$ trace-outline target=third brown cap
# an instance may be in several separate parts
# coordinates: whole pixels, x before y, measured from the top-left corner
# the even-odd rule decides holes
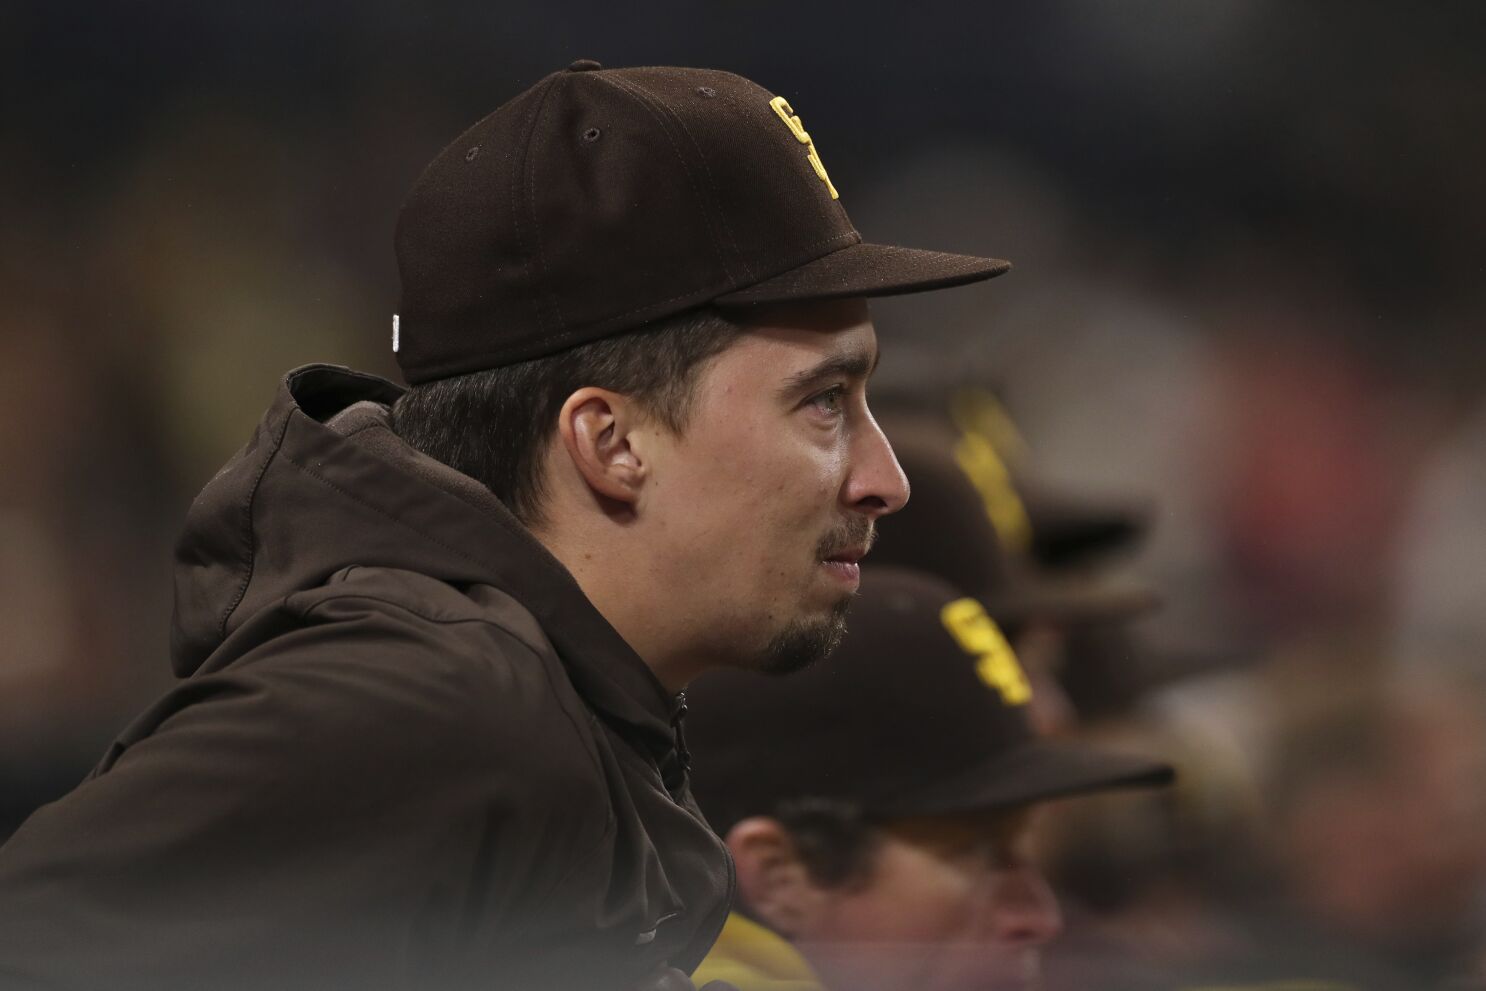
[[[865,243],[846,214],[828,169],[829,149],[818,148],[799,107],[742,77],[718,70],[666,67],[608,69],[582,59],[508,101],[457,138],[427,167],[402,208],[395,239],[402,291],[394,343],[405,378],[413,384],[549,354],[706,303],[735,307],[777,302],[902,294],[969,283],[1005,272],[1010,263],[993,259]]]
[[[1008,808],[1089,792],[1168,784],[1173,768],[1157,759],[1036,738],[1026,715],[1032,689],[1011,647],[982,605],[931,574],[888,567],[867,567],[849,619],[849,629],[838,651],[804,671],[783,676],[731,670],[708,672],[688,687],[687,737],[693,758],[693,788],[708,821],[722,833],[747,815],[776,815],[781,802],[805,798],[848,801],[875,817],[948,814]]]

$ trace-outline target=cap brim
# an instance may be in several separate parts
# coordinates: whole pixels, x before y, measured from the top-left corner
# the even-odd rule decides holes
[[[935,815],[959,812],[989,811],[1088,793],[1169,785],[1175,778],[1175,770],[1168,764],[1134,756],[1034,739],[959,774],[867,804],[870,812],[880,815]]]
[[[1148,531],[1152,515],[1149,502],[1096,497],[1056,486],[1020,471],[1015,478],[1015,487],[1022,500],[1030,522],[1034,556],[1053,567],[1076,563],[1095,556],[1133,547]]]
[[[1009,576],[1003,588],[988,591],[984,597],[984,604],[991,617],[1004,625],[1039,620],[1061,625],[1072,625],[1127,620],[1151,613],[1160,606],[1160,596],[1152,586],[1135,578],[1105,575],[1079,576],[1042,575],[1024,572]]]
[[[987,279],[1005,273],[1012,265],[1003,260],[868,243],[859,243],[842,248],[777,276],[716,298],[713,303],[723,306],[744,306],[779,302],[896,295],[953,287]]]

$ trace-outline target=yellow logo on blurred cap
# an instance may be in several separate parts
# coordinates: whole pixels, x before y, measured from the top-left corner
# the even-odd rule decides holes
[[[962,649],[977,658],[976,670],[983,683],[999,693],[1006,705],[1022,705],[1031,700],[1031,686],[1011,646],[1000,629],[976,599],[966,597],[946,604],[941,611],[941,621]]]
[[[953,449],[956,462],[980,494],[987,513],[1002,547],[1014,554],[1024,554],[1030,549],[1033,536],[1031,524],[1026,508],[1014,485],[1006,461],[1021,456],[1025,445],[1009,416],[993,395],[979,390],[964,390],[955,396],[952,403],[952,417],[961,434]]]

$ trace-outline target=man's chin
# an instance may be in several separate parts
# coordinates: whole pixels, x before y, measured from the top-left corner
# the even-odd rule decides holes
[[[796,620],[773,637],[763,652],[760,670],[772,674],[790,674],[804,669],[826,658],[840,643],[846,631],[846,619],[851,600],[849,596],[839,600],[826,616]]]

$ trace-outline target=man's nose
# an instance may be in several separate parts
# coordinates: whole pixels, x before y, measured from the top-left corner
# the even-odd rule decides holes
[[[853,509],[875,519],[898,511],[906,505],[909,497],[909,483],[886,437],[869,414],[865,417],[863,427],[857,434],[852,452],[853,462],[843,495],[846,502]]]
[[[1044,877],[1035,869],[1025,866],[996,871],[989,922],[990,933],[996,941],[1004,945],[1035,947],[1048,943],[1061,933],[1063,924],[1056,898]]]

